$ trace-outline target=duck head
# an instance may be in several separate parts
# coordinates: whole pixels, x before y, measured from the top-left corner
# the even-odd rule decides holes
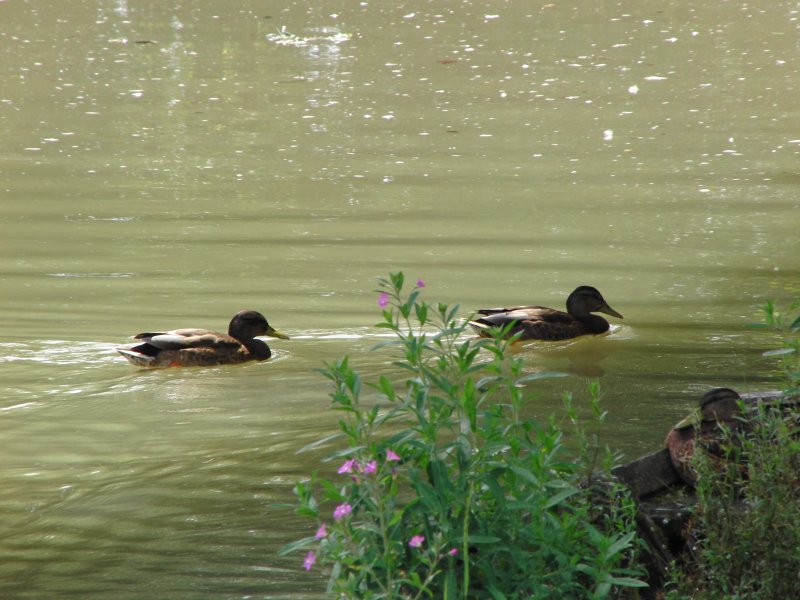
[[[589,286],[578,286],[569,296],[567,300],[567,312],[577,318],[586,317],[593,312],[599,312],[622,319],[622,315],[610,307],[596,288]]]
[[[289,336],[273,328],[262,314],[256,311],[248,310],[244,310],[236,314],[232,319],[229,325],[228,335],[241,341],[252,339],[257,336],[266,336],[289,340]]]

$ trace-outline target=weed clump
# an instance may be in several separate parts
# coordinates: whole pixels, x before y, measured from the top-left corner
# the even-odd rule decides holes
[[[322,372],[332,385],[332,408],[341,412],[340,427],[345,446],[329,457],[339,465],[336,474],[328,478],[317,475],[297,484],[298,512],[312,519],[316,533],[285,547],[284,552],[302,550],[306,569],[322,568],[328,575],[328,591],[343,598],[604,598],[617,596],[620,590],[645,586],[635,565],[638,545],[634,520],[635,506],[623,486],[590,476],[596,463],[611,464],[608,450],[602,462],[572,410],[567,417],[577,425],[578,453],[570,452],[564,444],[564,430],[554,417],[545,423],[523,416],[530,381],[556,375],[545,373],[524,374],[521,361],[511,357],[502,331],[489,340],[463,336],[466,325],[455,318],[458,307],[428,304],[420,299],[424,282],[418,280],[406,296],[402,272],[380,280],[378,301],[384,319],[376,326],[393,333],[380,347],[395,353],[394,366],[407,375],[399,382],[384,376],[365,383],[345,358],[328,365]],[[603,419],[597,386],[590,389],[597,420]]]
[[[742,404],[736,422],[723,430],[714,452],[695,452],[692,465],[697,477],[696,489],[697,503],[691,520],[688,559],[674,571],[674,581],[666,598],[670,600],[689,598],[698,600],[728,598],[753,600],[800,597],[800,436],[800,412],[797,398],[760,404],[749,408]],[[787,385],[786,395],[797,394],[800,386],[800,314],[790,314],[800,308],[800,301],[795,301],[787,316],[777,312],[772,301],[765,306],[765,322],[760,328],[772,328],[781,335],[781,348],[764,354],[779,357]]]

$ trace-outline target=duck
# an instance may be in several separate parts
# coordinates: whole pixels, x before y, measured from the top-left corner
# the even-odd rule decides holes
[[[476,312],[481,316],[469,321],[469,325],[481,337],[492,337],[491,329],[510,326],[507,337],[518,336],[515,341],[542,340],[553,341],[570,339],[585,335],[597,335],[607,332],[611,326],[604,318],[590,313],[599,312],[622,319],[622,315],[610,307],[598,290],[590,286],[583,285],[576,288],[568,297],[566,303],[567,312],[540,306],[519,306],[507,308],[480,309]]]
[[[168,331],[139,333],[132,338],[143,342],[130,348],[117,348],[118,352],[132,364],[145,368],[197,366],[206,366],[241,363],[251,361],[264,361],[271,357],[272,353],[268,345],[255,336],[268,336],[283,339],[290,337],[273,328],[261,313],[251,310],[243,310],[234,315],[230,322],[227,334],[205,329],[187,328]]]
[[[665,445],[669,451],[670,459],[679,476],[684,482],[693,487],[698,480],[692,465],[692,458],[698,446],[704,449],[713,458],[719,461],[725,457],[725,431],[736,434],[743,432],[747,427],[742,410],[743,400],[735,390],[728,388],[716,388],[706,392],[700,401],[698,409],[673,427],[665,438]],[[728,438],[729,443],[737,439],[735,435]]]

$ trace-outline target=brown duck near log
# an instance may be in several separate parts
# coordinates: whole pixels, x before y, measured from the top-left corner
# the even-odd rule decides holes
[[[255,311],[246,310],[238,313],[231,319],[227,334],[204,329],[180,329],[168,331],[143,333],[138,334],[133,338],[145,342],[128,349],[117,348],[118,352],[134,365],[147,368],[185,366],[207,366],[267,360],[272,354],[268,345],[255,336],[269,336],[288,340],[288,336],[274,329],[262,314]]]
[[[518,341],[535,340],[556,341],[574,338],[585,335],[597,335],[607,332],[611,326],[604,318],[590,313],[600,312],[622,319],[622,315],[610,307],[596,288],[589,286],[579,286],[568,296],[566,304],[567,312],[540,306],[521,306],[506,308],[482,309],[477,311],[481,316],[470,321],[469,324],[480,337],[491,337],[491,329],[509,327],[508,337],[519,335]]]
[[[742,431],[746,426],[742,411],[742,399],[736,391],[728,388],[716,388],[705,393],[699,404],[699,410],[675,425],[666,437],[665,444],[668,449],[673,466],[685,483],[694,486],[696,482],[696,475],[690,463],[698,445],[702,446],[710,455],[722,459],[724,451],[721,445],[724,431],[735,432]]]

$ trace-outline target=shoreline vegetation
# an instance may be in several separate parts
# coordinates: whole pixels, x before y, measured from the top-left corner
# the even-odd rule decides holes
[[[800,530],[800,443],[797,411],[755,410],[735,417],[748,427],[715,422],[714,455],[707,451],[710,445],[698,440],[691,465],[697,478],[691,497],[677,500],[686,510],[685,545],[667,554],[657,552],[658,539],[648,536],[640,498],[618,477],[618,457],[599,440],[605,418],[599,385],[593,381],[586,387],[592,418],[578,417],[570,394],[564,394],[562,412],[543,421],[525,416],[524,407],[535,392],[535,380],[564,375],[550,372],[523,374],[522,359],[507,350],[515,339],[499,328],[488,339],[463,336],[468,325],[456,316],[459,308],[423,301],[424,282],[418,279],[407,293],[403,272],[378,280],[377,301],[383,316],[377,326],[394,334],[374,350],[393,353],[393,364],[406,376],[363,381],[344,356],[319,371],[330,381],[332,408],[340,412],[340,432],[304,449],[335,446],[324,468],[296,484],[297,512],[310,520],[313,534],[286,545],[280,553],[301,552],[303,568],[327,574],[327,593],[342,598],[594,598],[775,598],[798,593]],[[783,316],[768,302],[762,327],[780,331],[783,340],[779,355],[789,394],[798,391],[800,317]]]

